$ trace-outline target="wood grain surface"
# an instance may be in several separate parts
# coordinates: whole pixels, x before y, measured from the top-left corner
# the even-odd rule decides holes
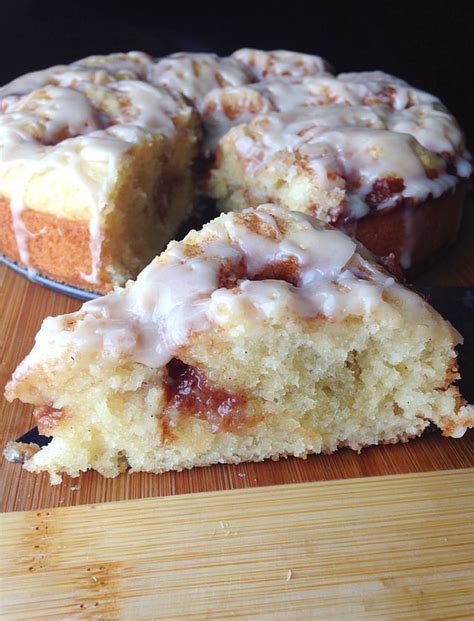
[[[32,475],[22,470],[20,466],[0,458],[0,511],[25,510],[187,493],[344,478],[462,468],[474,466],[474,431],[459,440],[446,439],[437,434],[428,434],[417,440],[405,444],[367,448],[360,455],[349,450],[342,450],[330,456],[312,456],[305,461],[295,459],[234,466],[221,465],[178,473],[121,475],[115,479],[105,479],[91,471],[74,480],[65,476],[62,485],[51,487],[47,475]],[[78,301],[35,285],[0,264],[0,391],[17,365],[31,348],[36,333],[44,317],[76,310],[81,305]],[[422,283],[465,286],[474,286],[474,243],[473,204],[467,211],[458,243],[440,258],[434,267],[417,280]],[[31,414],[32,408],[17,402],[10,404],[0,397],[0,451],[9,439],[15,439],[34,426]]]
[[[474,511],[474,469],[457,471],[269,487],[258,489],[200,494],[0,515],[4,537],[0,549],[1,619],[106,619],[110,620],[175,619],[389,619],[446,620],[474,618],[472,521],[465,518]]]

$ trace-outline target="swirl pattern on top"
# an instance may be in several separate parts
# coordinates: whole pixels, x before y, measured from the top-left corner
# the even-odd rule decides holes
[[[308,75],[315,75],[329,70],[329,65],[325,60],[318,56],[285,50],[266,51],[249,48],[243,48],[233,53],[232,57],[246,66],[256,80],[260,80],[268,77],[283,76],[289,76],[296,77]]]
[[[100,266],[100,252],[105,233],[99,215],[107,207],[105,198],[116,180],[120,156],[148,136],[172,142],[176,126],[197,109],[200,115],[205,137],[202,148],[204,162],[211,161],[209,181],[203,184],[203,192],[221,201],[224,209],[239,209],[272,200],[284,206],[316,215],[326,221],[357,220],[370,212],[441,196],[470,175],[471,167],[458,124],[438,98],[413,87],[402,80],[378,71],[331,75],[329,66],[321,57],[281,50],[270,52],[244,48],[223,59],[214,54],[179,53],[158,59],[140,51],[88,57],[73,63],[27,74],[0,89],[0,194],[9,199],[14,232],[21,262],[29,266],[28,241],[30,234],[21,218],[27,202],[29,180],[41,171],[63,168],[88,197],[90,244],[92,268],[86,279],[94,285]],[[106,174],[93,177],[88,172],[88,162],[102,160]]]
[[[365,115],[370,116],[373,112],[379,119],[379,127],[393,132],[411,134],[426,148],[449,158],[460,166],[459,174],[463,173],[465,165],[463,138],[457,122],[436,97],[412,87],[397,78],[381,72],[364,72],[360,74],[341,74],[336,77],[327,75],[314,77],[292,78],[273,78],[243,87],[232,87],[210,91],[200,105],[200,111],[206,124],[212,128],[208,131],[210,151],[232,126],[248,122],[257,115],[272,112],[291,112],[306,108],[314,114],[314,126],[351,126],[351,120],[346,108],[366,109]],[[359,126],[358,115],[354,114],[354,126]]]

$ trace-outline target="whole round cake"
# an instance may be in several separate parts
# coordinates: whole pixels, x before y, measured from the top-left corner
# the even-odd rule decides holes
[[[404,268],[420,264],[456,237],[471,166],[459,126],[438,98],[380,71],[333,75],[328,64],[319,57],[294,52],[242,49],[223,59],[213,54],[176,53],[158,60],[140,51],[97,56],[22,76],[0,89],[0,253],[22,266],[57,280],[102,293],[135,277],[176,234],[200,200],[214,201],[220,211],[239,211],[267,202],[312,215],[353,235],[379,256],[394,254]]]

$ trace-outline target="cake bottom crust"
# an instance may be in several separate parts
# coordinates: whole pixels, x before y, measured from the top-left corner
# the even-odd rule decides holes
[[[169,471],[181,471],[198,467],[206,467],[221,463],[227,464],[258,463],[268,460],[277,461],[291,457],[305,460],[312,455],[331,454],[340,449],[348,448],[360,453],[362,449],[375,445],[371,443],[361,443],[355,446],[343,441],[338,443],[336,448],[327,445],[311,446],[311,440],[310,445],[298,450],[284,450],[273,453],[260,450],[243,450],[241,454],[236,450],[228,454],[223,453],[220,458],[214,454],[200,456],[190,461],[185,460],[181,463],[175,463],[154,468],[132,468],[126,465],[119,471],[123,473],[127,471],[131,474],[138,472],[150,472],[154,474],[162,474]],[[37,444],[27,444],[16,442],[8,442],[3,454],[8,461],[26,464],[26,469],[32,472],[40,473],[44,469],[27,462],[33,455],[41,450]],[[389,438],[381,437],[377,441],[376,445],[385,445],[403,443],[422,435],[425,430],[424,425],[414,433],[404,432]],[[50,472],[52,484],[60,483],[62,473],[74,477],[80,476],[80,472],[74,473],[69,472],[55,473]]]

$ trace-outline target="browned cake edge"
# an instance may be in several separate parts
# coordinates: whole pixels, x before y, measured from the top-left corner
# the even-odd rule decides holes
[[[23,211],[21,216],[25,226],[31,235],[28,239],[28,247],[30,267],[38,271],[43,275],[58,281],[78,286],[84,289],[104,293],[112,288],[111,284],[105,281],[102,268],[99,277],[99,283],[95,284],[87,281],[80,274],[90,274],[92,264],[89,243],[89,232],[87,223],[73,221],[40,212],[28,208]],[[22,266],[20,259],[13,227],[9,200],[0,197],[0,252],[8,258]],[[107,261],[107,251],[104,243],[101,254],[101,264]]]
[[[406,267],[417,266],[424,263],[435,253],[455,240],[459,227],[468,185],[467,181],[460,181],[453,191],[448,192],[437,198],[430,198],[416,205],[403,205],[378,211],[374,211],[359,220],[337,224],[338,227],[354,236],[373,253],[380,256],[386,256],[392,253],[399,258],[406,252],[411,258],[411,265]]]
[[[372,252],[384,257],[392,253],[399,258],[407,250],[411,256],[411,266],[422,264],[443,247],[453,242],[458,231],[468,184],[461,181],[454,190],[435,199],[429,199],[417,205],[403,205],[390,209],[372,212],[360,220],[346,223],[339,223],[338,227],[353,235]],[[22,218],[27,229],[32,234],[27,241],[31,267],[50,278],[104,294],[112,288],[104,273],[104,267],[110,259],[107,240],[103,244],[101,254],[101,269],[98,284],[89,283],[80,274],[90,274],[91,262],[88,225],[28,209],[22,211]],[[0,197],[0,253],[21,265],[12,223],[9,200]]]

